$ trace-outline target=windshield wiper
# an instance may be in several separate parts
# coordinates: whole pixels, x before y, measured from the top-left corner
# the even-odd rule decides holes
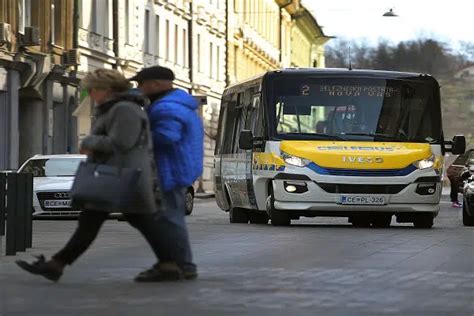
[[[379,137],[387,139],[394,139],[395,137],[391,135],[379,133],[345,133],[342,135],[356,136],[360,136],[375,137],[373,138]]]
[[[316,133],[286,133],[286,135],[301,135],[315,137],[320,137],[328,139],[334,139],[344,141],[348,140],[347,139],[339,135],[324,134]]]

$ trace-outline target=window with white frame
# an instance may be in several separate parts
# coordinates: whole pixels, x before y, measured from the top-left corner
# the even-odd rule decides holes
[[[102,13],[99,9],[96,13],[100,16],[97,16],[97,20],[102,22],[102,28],[100,33],[105,37],[110,38],[112,37],[111,26],[112,19],[111,16],[112,11],[111,9],[112,7],[111,0],[104,0],[103,3],[103,9]]]
[[[154,33],[155,54],[156,56],[160,56],[160,45],[159,41],[160,37],[160,17],[161,16],[157,15],[155,17],[155,35]]]
[[[130,29],[131,25],[130,21],[131,11],[130,0],[125,0],[125,41],[126,43],[130,43],[131,35],[130,37],[131,33]]]
[[[148,9],[145,10],[144,29],[144,52],[147,53],[151,53],[150,32],[149,33],[150,21],[150,10]]]
[[[179,64],[179,33],[178,26],[179,25],[175,24],[174,31],[174,62],[175,64]]]
[[[182,33],[182,48],[183,46],[182,53],[182,63],[183,67],[186,67],[187,65],[187,32],[186,28],[183,28]]]
[[[18,3],[19,8],[18,13],[19,11],[19,32],[24,33],[24,28],[28,26],[31,26],[31,0],[20,0]]]
[[[217,46],[216,50],[216,80],[219,81],[220,79],[220,46]]]
[[[166,20],[166,43],[165,41],[166,48],[165,46],[166,51],[165,58],[166,56],[166,61],[170,61],[170,21],[168,20]]]
[[[50,26],[51,28],[50,32],[51,36],[50,43],[54,45],[62,46],[64,45],[62,28],[61,27],[63,23],[62,18],[62,13],[63,3],[59,0],[53,0],[50,7],[51,11],[51,18],[50,22],[51,22]]]
[[[209,47],[209,76],[210,78],[214,78],[214,66],[213,51],[214,49],[213,44],[214,43],[210,42]]]
[[[202,73],[201,56],[202,56],[201,47],[201,36],[199,33],[197,36],[197,60],[198,72],[201,73]]]

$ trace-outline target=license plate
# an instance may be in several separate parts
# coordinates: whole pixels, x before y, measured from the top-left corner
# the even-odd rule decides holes
[[[341,196],[340,200],[340,204],[347,205],[385,205],[385,198],[381,196],[354,196],[350,195],[352,196]]]
[[[71,200],[45,200],[44,203],[44,207],[47,208],[70,208],[71,206]]]

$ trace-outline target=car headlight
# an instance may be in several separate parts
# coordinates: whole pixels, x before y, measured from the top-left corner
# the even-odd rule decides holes
[[[413,164],[414,166],[421,170],[431,168],[434,166],[435,162],[435,157],[433,154],[432,156],[426,159],[421,160],[417,161]]]
[[[309,164],[310,162],[309,160],[295,156],[290,155],[286,153],[282,152],[281,156],[282,158],[285,162],[287,164],[300,167],[303,167]]]

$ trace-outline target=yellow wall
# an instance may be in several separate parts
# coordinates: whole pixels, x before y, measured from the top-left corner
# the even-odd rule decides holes
[[[285,6],[286,1],[278,0],[228,0],[229,32],[227,68],[229,83],[241,81],[272,69],[291,67],[311,67],[315,64],[319,67],[324,67],[324,44],[328,39],[317,24],[310,12],[301,5],[300,0],[292,0],[291,5]]]
[[[307,35],[298,27],[298,24],[296,24],[292,29],[291,61],[292,66],[301,67],[311,67],[312,43]]]
[[[228,31],[230,40],[228,43],[228,72],[230,83],[243,80],[250,77],[260,74],[271,69],[275,69],[279,68],[279,44],[280,29],[279,26],[280,16],[278,4],[273,0],[235,0],[229,2],[229,18],[233,26]]]

